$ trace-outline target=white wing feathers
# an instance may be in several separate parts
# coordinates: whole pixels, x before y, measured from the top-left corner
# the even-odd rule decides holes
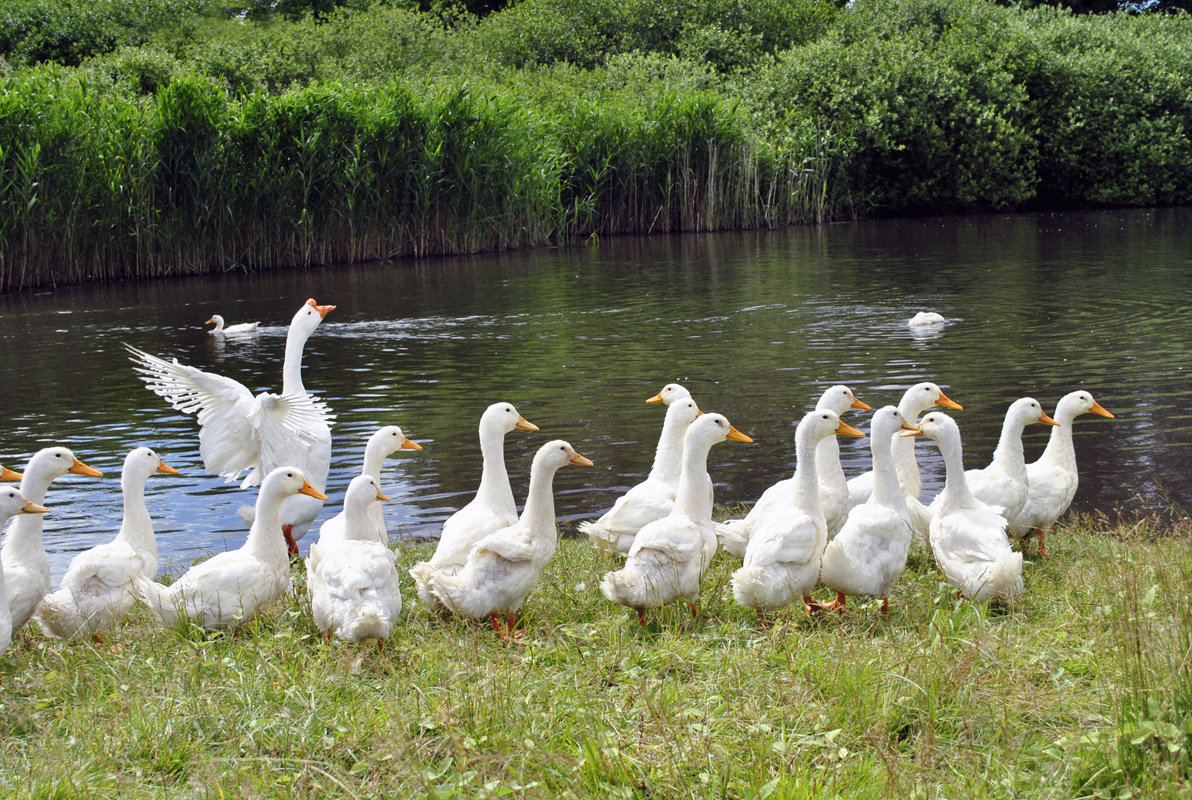
[[[150,390],[167,400],[174,409],[187,414],[196,414],[200,428],[200,450],[206,471],[235,481],[245,470],[251,470],[241,487],[259,483],[262,463],[274,465],[297,463],[304,457],[314,436],[324,425],[330,427],[334,418],[327,406],[305,394],[280,395],[264,392],[254,397],[247,388],[235,380],[157,357],[126,344],[135,364],[135,370]]]

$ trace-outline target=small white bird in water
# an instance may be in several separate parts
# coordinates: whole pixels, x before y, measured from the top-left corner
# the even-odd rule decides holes
[[[918,312],[907,322],[910,327],[944,325],[947,320],[940,314],[931,310],[930,312]]]
[[[208,332],[212,335],[257,333],[260,322],[242,323],[225,326],[224,318],[221,315],[215,314],[204,324],[214,324],[215,328]]]

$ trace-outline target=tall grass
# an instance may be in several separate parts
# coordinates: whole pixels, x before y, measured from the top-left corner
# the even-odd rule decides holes
[[[754,227],[822,217],[823,207],[807,200],[806,184],[817,184],[800,154],[783,154],[752,136],[741,112],[716,95],[663,93],[651,98],[621,97],[614,107],[539,107],[508,91],[459,84],[449,88],[327,83],[274,94],[259,90],[241,97],[202,75],[177,75],[152,98],[136,99],[96,90],[80,73],[46,69],[15,74],[0,87],[0,165],[7,180],[0,188],[0,290],[44,283],[312,264],[435,253],[459,253],[582,240],[594,234]]]

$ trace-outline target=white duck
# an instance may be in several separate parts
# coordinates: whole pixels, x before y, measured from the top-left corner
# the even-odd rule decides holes
[[[673,397],[668,406],[652,469],[645,480],[637,484],[616,500],[612,508],[596,521],[581,523],[579,530],[587,535],[600,547],[625,553],[631,549],[636,534],[644,525],[668,515],[673,507],[682,461],[683,436],[687,428],[701,413],[695,401],[689,396]],[[647,403],[662,396],[661,392]]]
[[[254,333],[258,332],[260,322],[242,323],[225,326],[224,318],[221,315],[215,314],[204,324],[213,324],[216,326],[208,333],[211,335],[232,335]]]
[[[635,608],[640,623],[645,624],[644,609],[659,607],[679,598],[687,600],[693,614],[697,613],[701,578],[716,551],[717,543],[712,521],[713,485],[707,470],[707,459],[712,445],[725,440],[752,442],[750,438],[735,429],[722,414],[703,414],[689,426],[684,436],[681,474],[673,509],[667,517],[648,524],[639,531],[622,570],[606,572],[599,587],[608,600]]]
[[[17,633],[30,618],[43,597],[50,588],[50,568],[43,542],[43,518],[35,515],[20,515],[10,522],[0,555],[6,578],[6,593],[11,616],[13,634]],[[103,474],[80,461],[66,447],[52,447],[40,450],[30,459],[21,482],[21,494],[38,506],[44,503],[47,490],[53,480],[68,473],[96,477]]]
[[[445,607],[457,614],[477,619],[489,617],[494,631],[500,635],[499,615],[506,615],[506,636],[521,635],[515,628],[516,614],[555,552],[557,543],[553,482],[556,472],[568,464],[592,466],[592,462],[576,452],[570,444],[561,440],[554,440],[542,446],[536,454],[531,467],[529,491],[522,515],[515,524],[484,537],[472,548],[462,569],[454,574],[432,567],[424,573],[434,595]]]
[[[821,558],[827,539],[827,526],[822,512],[815,454],[820,441],[836,434],[859,436],[864,434],[840,420],[835,411],[818,409],[807,413],[796,428],[796,468],[794,477],[773,493],[764,510],[749,519],[750,529],[742,566],[732,576],[733,598],[742,605],[755,609],[760,623],[765,624],[765,612],[784,607],[801,596],[809,610],[816,607],[810,596],[819,579]]]
[[[887,406],[878,410],[872,417],[870,442],[874,475],[874,489],[868,501],[852,509],[837,535],[827,545],[822,556],[820,582],[836,591],[836,600],[824,607],[843,611],[847,595],[877,596],[882,599],[882,614],[888,613],[888,598],[891,587],[904,570],[911,541],[910,521],[904,496],[899,485],[891,451],[893,438],[901,429],[916,430],[903,418],[896,406]]]
[[[931,311],[920,311],[907,321],[908,326],[912,327],[935,326],[943,326],[946,322],[946,318],[937,312]]]
[[[263,392],[255,397],[239,381],[159,358],[127,345],[137,372],[148,388],[168,401],[177,410],[188,414],[196,412],[200,429],[200,449],[206,471],[235,481],[247,469],[241,488],[258,484],[263,476],[280,466],[294,466],[302,470],[316,490],[323,491],[329,469],[331,446],[330,424],[334,417],[325,404],[308,394],[301,379],[302,355],[305,342],[335,305],[319,305],[311,298],[295,314],[287,335],[281,394]],[[289,497],[280,512],[289,552],[298,553],[297,542],[306,533],[323,505],[312,495]],[[241,516],[252,525],[252,509],[246,506]]]
[[[138,596],[163,625],[174,626],[184,619],[203,628],[210,629],[233,626],[238,629],[262,609],[282,595],[290,587],[290,567],[280,516],[284,500],[296,494],[304,494],[323,501],[328,498],[307,481],[302,471],[295,467],[279,467],[270,472],[262,482],[257,501],[255,518],[244,545],[238,549],[221,553],[193,567],[174,583],[164,586],[144,577],[136,579]]]
[[[437,547],[430,560],[416,564],[408,573],[414,578],[419,598],[431,609],[441,607],[430,587],[428,576],[431,571],[453,574],[463,567],[473,546],[486,536],[515,524],[518,520],[517,510],[504,459],[503,447],[505,435],[514,430],[539,431],[538,427],[523,418],[510,403],[496,403],[489,406],[482,415],[479,424],[479,434],[483,465],[480,484],[474,499],[447,519],[444,523]]]
[[[394,551],[376,539],[375,522],[368,513],[370,509],[389,499],[381,490],[377,478],[363,473],[352,480],[346,493],[342,515],[343,529],[335,539],[327,540],[321,535],[319,541],[311,546],[306,561],[308,586],[314,619],[325,640],[329,641],[332,635],[345,642],[358,642],[372,637],[381,648],[400,612],[402,601]]]
[[[15,487],[0,488],[0,525],[19,514],[40,514],[47,513],[49,509],[30,501]],[[13,628],[6,590],[4,569],[0,565],[0,656],[6,651],[11,643]]]
[[[922,413],[936,406],[962,410],[962,406],[947,397],[935,383],[924,382],[915,385],[906,390],[898,405],[899,411],[907,422],[914,424]],[[892,445],[892,454],[901,489],[906,497],[917,499],[922,491],[921,477],[914,452],[914,439],[896,436]],[[873,471],[868,471],[848,480],[849,509],[867,501],[873,489]]]
[[[1048,416],[1035,398],[1024,397],[1011,404],[1004,419],[1000,437],[991,462],[986,468],[966,471],[966,481],[971,492],[979,500],[987,505],[1000,509],[1011,530],[1018,524],[1028,496],[1028,476],[1023,452],[1022,435],[1026,425],[1038,422],[1053,425],[1059,424]],[[937,496],[927,508],[929,514],[935,514],[942,499]],[[922,523],[916,522],[921,529]]]
[[[380,486],[380,475],[383,464],[387,457],[401,449],[412,450],[421,450],[422,446],[406,437],[399,426],[386,426],[373,433],[366,446],[361,475],[372,477]],[[365,512],[372,524],[375,540],[388,548],[389,536],[384,523],[383,513],[380,503],[367,503]],[[346,529],[344,511],[323,523],[319,530],[319,543],[329,542],[338,538],[344,538]]]
[[[839,446],[834,435],[819,441],[815,449],[816,472],[820,491],[820,509],[824,516],[830,538],[843,522],[848,509],[848,484],[839,460]],[[770,514],[774,503],[785,509],[796,486],[796,477],[775,483],[765,491],[744,519],[729,521],[717,526],[717,534],[725,551],[737,558],[743,558],[752,531],[758,517]],[[869,410],[869,406],[856,398],[849,387],[837,384],[825,391],[816,405],[816,410],[828,410],[840,416],[847,410],[854,408]]]
[[[980,601],[1009,604],[1019,598],[1023,592],[1022,554],[1012,550],[1006,534],[1006,519],[974,496],[968,486],[963,466],[961,438],[955,421],[943,413],[933,411],[919,422],[919,431],[906,431],[900,435],[907,437],[922,435],[937,441],[946,466],[946,481],[940,504],[930,522],[930,544],[937,563],[948,581],[958,587],[962,595]]]
[[[1064,396],[1057,405],[1055,416],[1057,427],[1052,430],[1048,443],[1041,457],[1026,467],[1029,486],[1028,498],[1022,513],[1010,530],[1012,536],[1026,537],[1032,529],[1038,531],[1039,551],[1041,555],[1047,555],[1045,544],[1046,532],[1068,508],[1077,490],[1078,477],[1073,440],[1073,425],[1076,417],[1085,413],[1093,413],[1106,418],[1115,417],[1095,400],[1088,391],[1078,390]]]
[[[123,519],[115,540],[81,552],[73,558],[58,590],[45,596],[33,616],[45,634],[52,637],[68,639],[91,635],[96,642],[102,641],[101,632],[112,626],[130,610],[136,599],[134,580],[139,577],[152,579],[158,570],[158,552],[153,525],[145,501],[145,488],[148,478],[155,473],[178,474],[177,470],[167,465],[150,448],[140,447],[130,451],[122,468]]]

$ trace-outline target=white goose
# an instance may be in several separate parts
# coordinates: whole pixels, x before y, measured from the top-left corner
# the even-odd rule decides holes
[[[43,597],[50,588],[50,568],[43,542],[43,523],[41,515],[19,515],[10,523],[0,555],[6,578],[6,590],[12,625],[12,634],[17,633],[30,618]],[[53,480],[68,473],[96,477],[103,474],[80,461],[66,447],[52,447],[40,450],[30,459],[21,482],[21,493],[31,502],[37,505],[44,504],[47,490]]]
[[[1013,536],[1026,537],[1032,529],[1037,531],[1040,555],[1047,555],[1045,544],[1046,533],[1067,509],[1075,495],[1079,483],[1072,435],[1075,418],[1083,413],[1091,413],[1108,418],[1115,417],[1095,400],[1088,391],[1078,390],[1064,396],[1057,405],[1055,416],[1057,427],[1052,430],[1048,443],[1041,457],[1026,467],[1029,485],[1028,499],[1016,525],[1012,524],[1010,532]]]
[[[801,597],[810,610],[816,607],[810,596],[819,579],[821,558],[827,539],[827,526],[822,512],[815,454],[821,440],[836,434],[863,436],[861,432],[841,421],[834,411],[818,409],[807,413],[796,428],[796,469],[793,479],[783,482],[780,490],[772,493],[766,508],[751,519],[749,535],[742,566],[732,576],[733,598],[742,605],[755,609],[760,623],[765,625],[765,612],[783,607]]]
[[[40,514],[47,513],[49,509],[30,501],[15,487],[0,488],[0,525],[19,514]],[[13,628],[6,590],[4,569],[0,565],[0,656],[6,651],[11,643]]]
[[[651,471],[645,480],[637,484],[615,501],[613,507],[596,521],[581,523],[579,530],[589,536],[599,547],[625,553],[629,552],[638,531],[648,523],[667,516],[673,507],[682,461],[683,436],[687,428],[701,413],[696,403],[690,396],[682,397],[672,393]],[[663,395],[659,393],[646,402],[652,402]]]
[[[486,536],[517,523],[518,514],[504,459],[503,447],[505,435],[514,430],[539,431],[538,427],[524,419],[510,403],[496,403],[489,406],[481,416],[479,430],[483,466],[480,484],[474,499],[445,521],[435,552],[429,561],[417,563],[408,573],[414,578],[419,598],[431,609],[441,607],[430,587],[428,576],[431,570],[451,574],[462,568],[473,546]]]
[[[123,517],[120,529],[114,540],[82,552],[73,558],[58,590],[45,596],[33,616],[45,634],[51,637],[69,639],[89,635],[97,642],[102,641],[101,632],[112,626],[130,610],[136,599],[134,582],[137,577],[154,578],[158,568],[158,554],[153,525],[145,501],[145,488],[148,478],[155,473],[178,474],[177,470],[167,465],[150,448],[138,447],[126,456],[122,471]]]
[[[263,392],[255,397],[239,381],[159,358],[127,345],[139,375],[150,389],[168,401],[176,410],[189,414],[196,412],[200,429],[200,449],[206,471],[234,480],[249,469],[241,488],[258,484],[263,476],[280,466],[297,466],[315,488],[322,492],[329,470],[331,446],[330,423],[334,418],[325,404],[308,394],[301,379],[302,355],[306,341],[335,305],[319,305],[311,298],[295,314],[287,335],[281,394]],[[312,495],[290,497],[282,508],[281,519],[290,553],[298,554],[297,542],[306,533],[323,505]],[[252,509],[246,506],[241,516],[252,525]]]
[[[372,477],[379,487],[381,470],[386,458],[399,450],[421,450],[422,446],[406,437],[399,426],[385,426],[372,434],[366,446],[361,475]],[[365,513],[372,524],[375,540],[388,548],[389,536],[384,523],[383,512],[380,503],[369,502],[365,507]],[[321,524],[319,531],[319,543],[325,543],[340,538],[344,538],[346,529],[344,516],[342,512]]]
[[[515,524],[484,537],[472,548],[462,569],[453,574],[431,567],[424,574],[436,598],[448,609],[457,614],[477,619],[489,617],[494,631],[500,635],[499,616],[505,614],[507,636],[521,635],[515,628],[516,614],[555,552],[557,544],[557,531],[553,493],[553,481],[557,471],[568,464],[592,466],[592,462],[576,452],[570,444],[561,440],[554,440],[542,446],[536,454],[531,467],[529,489],[523,513]]]
[[[644,609],[659,607],[679,598],[687,600],[693,614],[697,613],[701,578],[716,551],[717,543],[712,521],[713,485],[707,470],[707,459],[712,445],[725,440],[752,442],[750,438],[735,429],[722,414],[704,414],[689,426],[684,436],[682,468],[673,509],[667,517],[648,524],[639,531],[622,570],[606,572],[599,587],[608,600],[634,608],[641,623],[646,625]]]
[[[844,610],[847,595],[875,596],[882,598],[881,613],[888,614],[888,598],[891,587],[904,570],[911,541],[910,519],[894,466],[891,450],[893,438],[901,429],[916,430],[903,418],[896,406],[885,406],[873,414],[870,440],[874,477],[874,488],[868,502],[852,508],[837,535],[827,544],[822,557],[820,581],[836,592],[836,599],[824,608]]]
[[[1048,416],[1035,398],[1025,397],[1012,403],[1005,416],[1000,437],[991,462],[986,468],[966,471],[966,481],[971,492],[979,500],[989,506],[1000,508],[1011,530],[1018,524],[1028,496],[1028,476],[1023,452],[1022,435],[1026,425],[1037,422],[1053,425],[1059,424]],[[928,507],[929,513],[934,514],[941,500],[938,496]]]
[[[344,502],[342,531],[337,538],[327,540],[321,535],[319,541],[311,546],[306,561],[308,585],[313,617],[325,640],[329,641],[332,635],[345,642],[358,642],[372,637],[381,648],[400,612],[402,601],[394,551],[378,540],[369,510],[387,500],[374,476],[363,474],[351,480]]]
[[[137,578],[135,584],[139,597],[163,625],[174,626],[184,619],[205,629],[243,626],[258,612],[282,595],[290,587],[290,567],[280,516],[284,499],[301,493],[323,501],[328,498],[308,482],[300,469],[293,467],[278,467],[266,476],[259,491],[254,521],[244,544],[238,549],[221,553],[193,567],[171,585],[165,586],[144,577]]]
[[[964,471],[960,433],[953,419],[938,411],[924,417],[919,424],[919,431],[906,431],[900,435],[907,437],[922,435],[937,441],[946,466],[946,481],[940,504],[930,522],[930,544],[937,563],[948,581],[957,587],[963,595],[975,600],[996,603],[1009,603],[1018,599],[1023,592],[1022,554],[1012,550],[1006,534],[1006,519],[974,496],[969,489]]]
[[[899,411],[905,420],[913,425],[922,413],[936,406],[962,410],[962,406],[947,397],[935,383],[923,382],[910,387],[904,394],[898,405]],[[892,454],[901,489],[906,497],[917,499],[922,491],[921,477],[914,452],[914,439],[895,436],[892,446]],[[873,489],[873,471],[868,471],[848,480],[849,501],[849,509],[867,501]]]
[[[211,335],[232,335],[254,333],[258,332],[260,322],[242,323],[225,326],[224,318],[221,315],[215,314],[204,324],[213,324],[216,326],[208,333]]]

